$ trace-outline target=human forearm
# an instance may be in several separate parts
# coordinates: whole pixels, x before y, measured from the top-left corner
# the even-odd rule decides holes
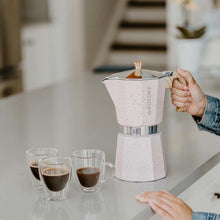
[[[197,212],[193,212],[191,220],[220,220],[220,216],[219,214],[211,213]]]
[[[203,115],[202,118],[193,116],[197,124],[200,129],[206,131],[220,135],[220,100],[217,98],[210,96],[206,95],[206,107]]]

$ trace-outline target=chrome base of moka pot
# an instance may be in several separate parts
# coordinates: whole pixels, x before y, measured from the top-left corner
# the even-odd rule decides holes
[[[141,127],[134,127],[124,126],[120,126],[119,129],[120,133],[122,133],[128,135],[139,135],[144,136],[152,134],[159,133],[159,125],[153,125],[155,126]]]

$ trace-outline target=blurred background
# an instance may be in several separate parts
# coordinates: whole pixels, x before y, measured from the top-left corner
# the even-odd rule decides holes
[[[0,0],[0,97],[6,97],[17,93],[29,91],[44,87],[77,75],[86,74],[96,74],[120,71],[133,68],[133,61],[142,60],[145,68],[160,70],[174,69],[178,66],[190,70],[198,79],[205,74],[209,74],[216,79],[220,79],[220,1],[216,0],[61,0]]]

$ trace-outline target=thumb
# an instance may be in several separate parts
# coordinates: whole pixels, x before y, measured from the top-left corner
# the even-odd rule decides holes
[[[186,80],[188,85],[194,85],[196,83],[193,77],[189,71],[184,70],[180,68],[177,69],[178,74],[184,78],[186,79],[184,80]]]

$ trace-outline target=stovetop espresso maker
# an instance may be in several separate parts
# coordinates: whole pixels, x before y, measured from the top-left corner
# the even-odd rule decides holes
[[[117,118],[117,121],[121,128],[118,134],[115,167],[115,176],[121,180],[132,181],[152,181],[160,179],[166,176],[166,165],[161,132],[159,130],[159,125],[162,121],[165,92],[165,88],[172,88],[172,82],[176,77],[181,83],[186,84],[185,80],[175,72],[168,71],[160,72],[145,69],[141,69],[142,62],[135,62],[136,69],[113,74],[105,78],[103,81],[114,104]],[[177,111],[185,111],[185,109],[177,109]]]

